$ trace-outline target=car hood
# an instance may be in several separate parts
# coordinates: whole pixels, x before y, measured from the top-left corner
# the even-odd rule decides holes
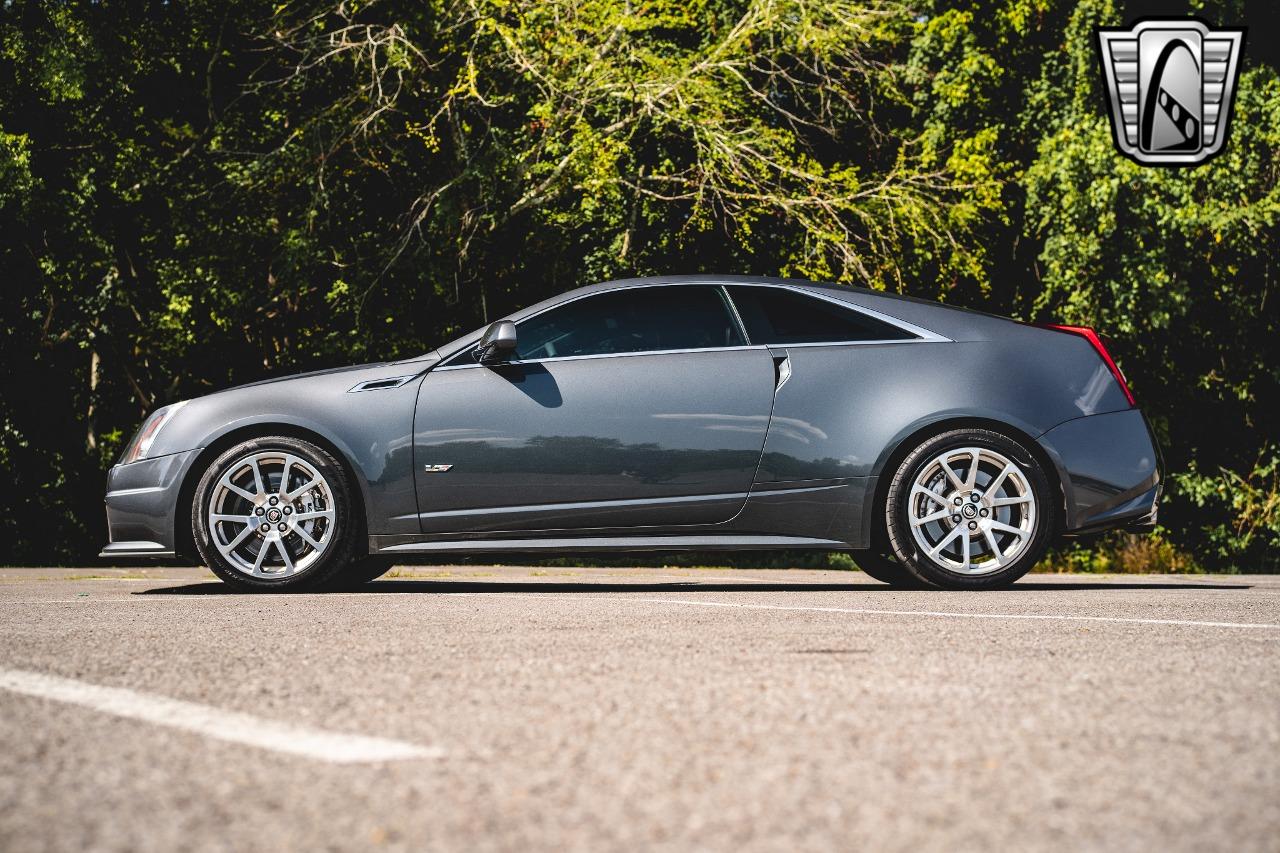
[[[371,374],[367,377],[362,376],[360,380],[367,381],[372,379],[411,375],[427,370],[439,360],[438,352],[433,350],[425,354],[408,360],[368,363],[335,367],[268,378],[230,387],[214,393],[223,394],[269,385],[292,382],[347,373],[358,373]]]
[[[433,351],[423,356],[399,362],[382,362],[333,368],[267,379],[234,387],[189,400],[158,433],[149,457],[201,448],[228,430],[259,423],[290,425],[326,435],[344,422],[379,417],[385,421],[411,423],[416,386],[411,380],[421,375],[439,361],[438,355]],[[371,383],[379,383],[375,395],[349,394]],[[382,385],[391,378],[404,381]]]
[[[288,382],[315,377],[327,376],[349,372],[355,372],[383,366],[388,363],[375,362],[366,364],[344,366],[273,377],[230,387],[214,393],[227,393],[249,388]]]

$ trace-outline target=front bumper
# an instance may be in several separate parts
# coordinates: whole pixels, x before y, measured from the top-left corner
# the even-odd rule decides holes
[[[180,490],[186,474],[200,450],[192,450],[112,467],[108,474],[105,500],[109,540],[99,556],[108,558],[131,557],[171,558],[176,555],[176,515],[180,510]]]
[[[1163,486],[1163,478],[1160,454],[1145,418],[1138,409],[1082,417],[1063,423],[1037,439],[1057,468],[1065,500],[1065,535],[1076,536],[1121,527],[1154,527]]]

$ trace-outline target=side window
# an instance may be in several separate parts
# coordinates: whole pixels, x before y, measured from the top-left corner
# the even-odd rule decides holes
[[[675,285],[630,288],[582,298],[519,323],[516,357],[521,360],[662,350],[680,350],[744,345],[719,289],[713,286]]]
[[[825,300],[788,289],[766,286],[731,285],[727,288],[741,316],[752,344],[785,344],[899,340],[916,339],[914,335],[895,326]]]

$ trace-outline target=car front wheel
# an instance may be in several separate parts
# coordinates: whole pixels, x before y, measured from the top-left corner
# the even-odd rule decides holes
[[[906,569],[925,583],[949,589],[977,589],[1007,586],[1029,571],[1043,555],[1051,538],[1054,516],[1047,476],[1034,454],[1006,435],[983,429],[958,429],[927,439],[904,459],[893,476],[886,503],[886,524],[893,552]]]
[[[289,437],[266,437],[241,442],[218,457],[203,474],[196,490],[191,512],[196,547],[207,566],[224,581],[242,590],[264,591],[307,590],[322,587],[339,575],[352,561],[358,536],[349,485],[340,465],[330,453],[312,443]]]
[[[855,552],[851,555],[858,568],[873,579],[900,589],[920,589],[926,586],[913,574],[891,553],[882,548],[874,548]]]
[[[374,581],[386,574],[395,565],[391,559],[375,555],[370,555],[353,561],[347,569],[345,569],[338,583],[355,588]]]

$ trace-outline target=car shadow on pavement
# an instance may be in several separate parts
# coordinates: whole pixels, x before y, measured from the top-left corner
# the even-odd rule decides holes
[[[337,587],[312,594],[343,593],[377,594],[390,593],[443,593],[520,594],[612,593],[744,592],[943,592],[939,590],[905,590],[874,581],[850,583],[714,582],[665,582],[661,583],[584,581],[578,582],[495,581],[386,579],[355,586]],[[1238,590],[1252,588],[1248,583],[1210,583],[1143,581],[1109,583],[1093,581],[1039,582],[1018,582],[1006,591],[1153,590]],[[257,593],[243,593],[221,582],[201,582],[136,591],[133,595],[253,595]]]
[[[717,592],[778,591],[861,591],[890,590],[888,586],[874,582],[846,584],[812,583],[716,583],[680,582],[651,583],[639,582],[565,582],[406,580],[378,580],[357,586],[336,586],[330,589],[310,592],[319,595],[339,593],[379,594],[386,593],[524,593],[679,592],[695,590]],[[242,593],[220,582],[202,582],[187,585],[141,590],[134,595],[187,595],[192,594],[235,595],[256,593]]]

